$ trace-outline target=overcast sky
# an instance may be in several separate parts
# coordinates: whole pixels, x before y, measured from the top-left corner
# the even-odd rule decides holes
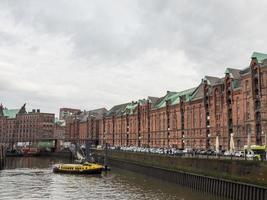
[[[0,0],[0,101],[9,108],[19,107],[26,101],[28,110],[41,107],[41,111],[58,113],[59,107],[73,107],[87,110],[102,107],[110,108],[114,105],[152,96],[164,96],[167,90],[178,91],[197,86],[205,75],[222,76],[226,67],[243,68],[249,65],[251,55],[253,51],[267,52],[267,29],[266,25],[267,13],[267,1],[247,0],[226,1],[206,0],[102,0],[10,0]]]

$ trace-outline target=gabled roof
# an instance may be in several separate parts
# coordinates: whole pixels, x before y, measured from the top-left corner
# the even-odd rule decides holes
[[[20,109],[18,114],[26,114],[27,113],[26,108],[26,102]]]
[[[154,108],[161,108],[166,106],[166,101],[171,99],[173,95],[177,94],[177,92],[175,92],[167,91],[167,94],[158,102],[157,103]]]
[[[242,69],[240,72],[241,76],[242,75],[250,73],[250,67],[245,67],[247,68]]]
[[[225,79],[222,78],[210,76],[205,76],[202,81],[199,85],[191,95],[190,99],[191,101],[193,100],[197,100],[203,98],[204,98],[204,83],[202,82],[207,81],[208,86],[213,86],[221,84],[223,84],[223,80]],[[211,88],[210,87],[209,92],[211,92]]]
[[[140,106],[148,104],[147,103],[148,100],[151,104],[151,107],[154,108],[155,106],[156,105],[160,103],[164,97],[161,98],[157,97],[152,97],[150,96],[146,99],[140,99],[137,101],[131,101],[133,102],[117,105],[113,107],[106,113],[106,117],[117,116],[121,116],[129,114],[129,115],[133,114],[137,111],[138,103]]]
[[[241,78],[240,74],[241,70],[239,69],[227,68],[225,72],[225,73],[229,73],[230,77],[234,79],[240,79]]]
[[[80,113],[77,115],[77,118],[82,122],[83,122],[87,121],[87,119],[89,115],[89,111],[84,111]]]
[[[214,86],[215,85],[222,83],[222,79],[217,77],[209,76],[205,76],[203,80],[206,80],[208,85]]]
[[[192,89],[188,89],[180,92],[172,92],[168,91],[166,95],[159,100],[161,101],[157,102],[157,104],[153,107],[156,109],[162,108],[166,106],[166,101],[169,101],[170,105],[174,105],[179,104],[180,100],[181,95],[182,96],[185,96],[185,100],[188,101],[190,100],[191,95],[195,90],[197,88],[190,88]]]
[[[262,53],[258,52],[253,52],[252,56],[250,57],[252,58],[256,58],[259,63],[263,63],[264,60],[267,59],[267,54]]]
[[[154,97],[148,96],[148,99],[152,106],[153,108],[154,106],[158,101],[159,99],[159,97]]]
[[[126,107],[129,103],[124,103],[126,104],[122,104],[114,106],[107,112],[106,116],[109,117],[113,116],[122,115],[122,114]]]
[[[104,116],[107,112],[107,109],[105,108],[98,108],[100,109],[90,110],[89,113],[89,117],[92,116],[98,119],[103,117],[103,114]]]
[[[106,114],[107,110],[106,108],[98,108],[100,109],[96,109],[88,111],[85,110],[78,114],[77,116],[80,121],[83,122],[87,121],[87,119],[94,118],[99,119],[101,118]]]
[[[251,54],[251,59],[256,58],[258,62],[258,63],[263,64],[263,62],[267,60],[267,54],[262,53],[258,52],[253,52],[252,56]],[[240,69],[240,74],[243,75],[250,73],[250,66],[249,66],[245,68],[241,70]]]
[[[121,110],[121,113],[119,114],[124,115],[129,114],[133,114],[135,110],[138,106],[138,103],[143,104],[147,101],[144,100],[140,100],[137,102],[132,102],[126,105],[125,109]]]
[[[192,94],[191,96],[191,100],[195,100],[200,99],[204,97],[204,85],[205,84],[201,83]]]
[[[178,104],[180,101],[180,97],[183,96],[185,97],[185,101],[189,101],[191,98],[191,96],[196,89],[196,87],[193,88],[192,88],[179,92],[178,93],[178,98],[173,99],[173,102],[170,104],[173,105]]]

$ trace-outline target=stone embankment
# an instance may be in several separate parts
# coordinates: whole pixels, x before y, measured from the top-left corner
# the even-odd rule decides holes
[[[232,199],[260,199],[267,199],[267,166],[266,162],[253,161],[237,160],[202,159],[191,157],[193,158],[183,158],[166,155],[162,155],[143,153],[137,153],[117,151],[108,151],[108,163],[112,166],[120,167],[149,175],[169,181],[184,185],[194,189],[211,193]],[[97,158],[103,159],[105,152],[100,150],[95,150],[94,152]]]

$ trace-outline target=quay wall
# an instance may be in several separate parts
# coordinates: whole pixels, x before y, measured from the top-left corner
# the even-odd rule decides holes
[[[197,190],[207,192],[232,199],[252,199],[267,199],[267,164],[263,162],[235,160],[227,160],[195,158],[184,158],[165,155],[161,155],[115,151],[108,151],[108,164],[148,175],[186,186]],[[103,161],[104,151],[94,151],[95,155]]]
[[[182,171],[191,173],[195,173],[214,177],[221,178],[229,179],[234,181],[238,181],[255,184],[267,187],[267,162],[253,161],[237,160],[213,159],[190,157],[187,158],[174,156],[153,154],[141,153],[137,153],[117,151],[108,151],[108,159],[114,159],[124,161],[132,162],[148,166],[163,168],[165,169]],[[104,155],[104,151],[96,151],[99,155]]]
[[[0,171],[3,167],[5,158],[4,147],[3,145],[0,145]]]

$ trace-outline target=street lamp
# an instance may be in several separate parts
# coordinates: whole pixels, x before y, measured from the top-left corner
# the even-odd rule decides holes
[[[141,138],[143,137],[139,136],[138,137],[138,147],[142,146],[141,145],[140,142],[141,144]]]
[[[265,137],[265,158],[267,161],[267,132],[264,133],[264,131],[262,131],[262,135],[266,136]]]

